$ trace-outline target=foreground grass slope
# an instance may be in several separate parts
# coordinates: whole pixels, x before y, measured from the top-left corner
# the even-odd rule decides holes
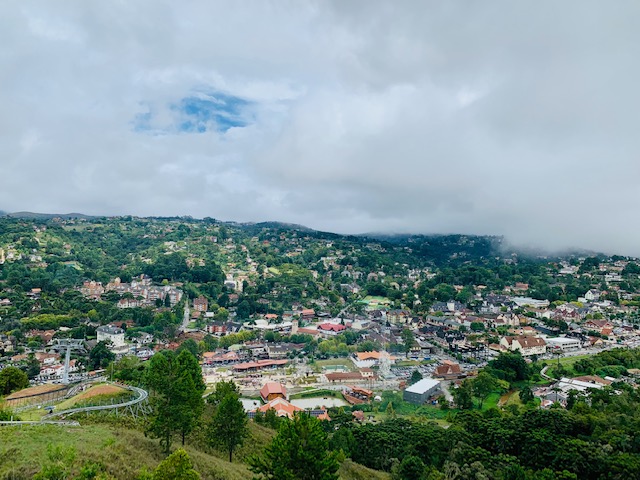
[[[96,423],[73,428],[48,425],[24,427],[0,427],[0,479],[30,479],[50,461],[47,449],[58,448],[64,452],[70,479],[78,476],[83,467],[91,465],[117,479],[133,479],[142,469],[153,470],[165,457],[158,441],[145,437],[141,431],[127,427]],[[244,480],[253,476],[243,461],[251,454],[260,452],[273,436],[273,431],[251,423],[251,437],[239,451],[233,464],[225,460],[226,453],[189,445],[185,447],[196,469],[204,479]],[[339,471],[340,478],[346,480],[374,479],[385,480],[390,478],[386,473],[374,471],[346,459]]]

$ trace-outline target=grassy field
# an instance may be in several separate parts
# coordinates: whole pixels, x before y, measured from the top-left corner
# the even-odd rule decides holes
[[[578,355],[580,356],[562,357],[559,360],[560,364],[569,371],[569,376],[578,376],[579,374],[573,371],[573,365],[580,360],[591,357],[593,355]],[[549,368],[546,374],[553,377],[554,372],[558,362],[558,360],[554,358],[554,359],[548,361]]]
[[[23,427],[0,427],[0,478],[23,479],[32,478],[44,465],[61,464],[65,472],[64,478],[75,478],[83,468],[89,468],[117,479],[134,479],[142,469],[152,470],[165,458],[158,441],[147,437],[139,430],[103,424],[89,424],[79,427],[64,427],[48,425]],[[185,447],[196,469],[204,479],[244,480],[253,476],[243,462],[249,454],[260,452],[276,432],[250,422],[251,436],[234,458],[234,463],[226,462],[226,453],[190,445]],[[358,480],[362,479],[389,480],[390,476],[382,472],[377,472],[347,460],[341,466],[339,473],[342,480]],[[179,446],[176,441],[173,450]]]

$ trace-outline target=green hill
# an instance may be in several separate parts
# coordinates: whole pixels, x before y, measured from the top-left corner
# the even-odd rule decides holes
[[[72,427],[48,425],[23,427],[0,427],[0,479],[30,479],[45,466],[60,465],[67,473],[64,478],[78,478],[83,470],[97,472],[118,479],[133,479],[142,469],[153,470],[165,457],[158,441],[147,437],[139,430],[122,426],[85,423],[81,417],[82,427]],[[238,462],[230,463],[225,460],[226,453],[196,446],[198,439],[185,447],[196,469],[204,479],[244,480],[253,476],[243,461],[252,453],[259,453],[274,435],[275,431],[250,423],[251,436],[237,455]],[[391,478],[388,474],[372,470],[346,459],[339,471],[340,478],[345,480],[376,479],[382,480]],[[181,447],[177,443],[173,449]],[[80,478],[94,478],[87,476]]]

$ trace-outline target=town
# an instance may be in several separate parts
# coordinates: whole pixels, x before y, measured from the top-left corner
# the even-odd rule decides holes
[[[4,406],[20,416],[36,410],[54,412],[73,385],[86,385],[103,378],[136,385],[145,366],[158,352],[189,350],[199,361],[207,397],[223,382],[234,382],[248,419],[258,419],[269,411],[292,420],[297,412],[306,411],[318,419],[330,421],[346,409],[354,422],[376,424],[395,416],[421,416],[447,425],[450,412],[530,404],[539,409],[569,408],[603,388],[619,392],[623,383],[635,390],[640,373],[639,361],[598,362],[604,353],[632,351],[639,346],[640,266],[634,258],[577,253],[561,257],[529,256],[505,250],[499,237],[420,237],[390,238],[342,237],[279,224],[251,225],[227,224],[211,220],[126,218],[88,220],[54,218],[43,221],[1,219],[5,233],[0,236],[0,367],[24,370],[30,383],[15,391],[5,391]],[[497,365],[522,361],[528,375],[512,379]]]

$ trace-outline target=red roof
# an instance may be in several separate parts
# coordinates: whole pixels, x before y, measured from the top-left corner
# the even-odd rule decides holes
[[[270,409],[275,410],[277,416],[284,417],[293,418],[295,412],[299,411],[303,411],[303,409],[294,405],[290,403],[286,400],[280,397],[279,397],[272,400],[268,403],[258,408],[259,411],[264,412]]]
[[[335,324],[325,323],[317,326],[318,330],[326,331],[339,332],[345,330],[346,330],[346,326],[339,324]]]
[[[286,388],[282,384],[275,382],[268,382],[261,388],[260,393],[261,397],[265,400],[267,399],[269,395],[275,395],[273,394],[281,395],[285,397],[287,396]]]
[[[274,366],[285,365],[289,360],[257,360],[259,361],[242,363],[233,366],[233,370],[246,370],[254,368],[264,368]]]

